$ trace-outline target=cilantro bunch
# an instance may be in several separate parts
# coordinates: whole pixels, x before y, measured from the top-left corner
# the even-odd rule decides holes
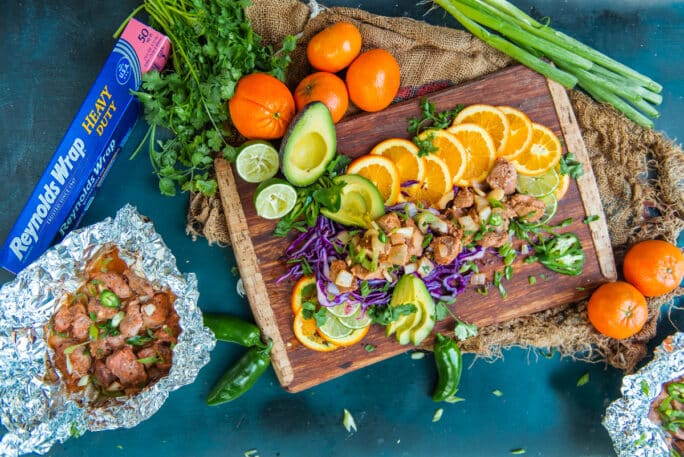
[[[143,4],[134,10],[130,17],[144,9],[150,16],[151,26],[166,34],[170,39],[172,53],[170,63],[163,72],[152,71],[143,75],[141,90],[135,93],[144,106],[145,117],[150,127],[134,156],[147,144],[150,158],[162,194],[173,196],[178,189],[212,195],[216,192],[217,183],[209,173],[215,153],[228,158],[236,152],[225,140],[231,133],[227,101],[233,96],[236,84],[242,76],[258,71],[269,73],[282,80],[296,42],[293,36],[286,37],[281,50],[275,51],[272,47],[263,44],[260,37],[253,30],[244,10],[251,2],[247,0],[230,1],[212,0],[144,0]],[[164,129],[172,135],[161,133]]]

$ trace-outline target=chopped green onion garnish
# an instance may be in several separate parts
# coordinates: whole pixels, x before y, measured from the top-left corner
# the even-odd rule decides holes
[[[432,420],[433,424],[435,422],[437,422],[441,419],[443,412],[443,408],[438,408],[434,413]]]
[[[579,387],[585,385],[589,382],[590,378],[590,376],[589,372],[586,372],[578,379],[576,385]]]
[[[345,408],[344,410],[343,423],[344,426],[347,431],[348,432],[357,431],[357,427],[355,423],[354,419],[350,412]]]

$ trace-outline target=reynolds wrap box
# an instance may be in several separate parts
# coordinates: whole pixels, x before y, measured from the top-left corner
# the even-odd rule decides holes
[[[42,254],[53,242],[57,241],[78,224],[94,197],[117,154],[135,125],[140,113],[140,103],[130,92],[139,88],[142,74],[153,69],[161,71],[165,64],[171,47],[168,38],[133,18],[125,29],[43,174],[0,250],[0,266],[16,274]]]

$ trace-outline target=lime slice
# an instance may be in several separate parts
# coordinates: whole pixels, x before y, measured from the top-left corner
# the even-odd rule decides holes
[[[560,183],[560,178],[556,170],[552,169],[547,172],[539,176],[532,176],[518,175],[517,180],[517,187],[518,192],[536,197],[541,197],[549,194],[555,191],[558,187]]]
[[[318,327],[318,331],[325,335],[327,337],[333,340],[346,337],[350,335],[354,330],[342,324],[337,317],[328,312],[327,311],[325,323],[322,326]]]
[[[360,306],[358,306],[355,312],[351,314],[346,316],[338,317],[338,320],[344,325],[352,329],[359,329],[364,328],[371,323],[371,319],[367,312],[362,318],[362,310]]]
[[[346,302],[335,306],[327,308],[328,312],[332,314],[337,317],[348,317],[355,314],[360,308],[360,304],[358,302],[354,303],[346,303]]]
[[[557,199],[553,193],[538,198],[546,205],[546,209],[543,215],[538,222],[540,224],[538,225],[545,224],[551,220],[555,214],[557,209]]]
[[[297,198],[297,193],[294,187],[282,179],[277,179],[273,178],[262,183],[257,187],[254,198],[254,204],[258,215],[266,219],[277,219],[284,216],[292,210],[295,205]]]
[[[251,183],[259,183],[273,177],[278,172],[279,166],[279,158],[278,151],[268,142],[256,140],[248,142],[243,145],[238,153],[235,164],[238,175],[244,180]]]

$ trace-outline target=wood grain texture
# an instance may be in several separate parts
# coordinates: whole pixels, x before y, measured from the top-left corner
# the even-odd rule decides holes
[[[270,305],[266,285],[262,276],[252,241],[249,234],[248,225],[236,187],[236,181],[230,164],[223,159],[216,159],[214,164],[222,205],[227,224],[230,229],[230,239],[247,297],[253,312],[255,320],[264,335],[273,340],[273,345],[271,353],[272,364],[281,384],[286,386],[293,380],[293,371],[284,348],[284,344],[274,316],[274,310]]]
[[[585,173],[576,180],[586,215],[598,215],[600,220],[590,223],[590,229],[595,248],[598,254],[599,264],[603,275],[609,280],[617,280],[617,272],[607,223],[601,202],[596,180],[591,168],[591,162],[571,105],[567,92],[564,87],[552,80],[548,80],[549,90],[554,103],[568,151],[574,153],[577,158],[583,165]]]
[[[385,337],[383,328],[374,325],[362,342],[354,346],[325,353],[312,352],[297,341],[292,330],[293,317],[290,305],[292,282],[276,282],[287,270],[281,256],[292,238],[276,238],[272,236],[276,222],[258,218],[252,200],[255,186],[233,178],[221,180],[220,190],[240,272],[248,292],[248,297],[257,322],[274,341],[274,367],[281,383],[288,391],[297,392],[411,349]],[[583,179],[572,183],[552,222],[557,223],[571,216],[573,223],[564,230],[576,233],[588,258],[582,275],[573,277],[556,274],[537,264],[524,264],[519,257],[514,264],[515,275],[512,280],[503,282],[508,294],[505,300],[492,288],[488,296],[483,297],[471,287],[458,297],[450,309],[462,320],[483,326],[501,322],[586,298],[600,284],[611,278],[615,269],[608,240],[593,234],[595,223],[588,226],[582,222],[588,213],[600,215],[605,223],[594,179]],[[439,111],[461,104],[483,103],[513,106],[525,112],[534,121],[545,125],[564,139],[563,146],[571,144],[576,155],[580,151],[582,140],[568,101],[557,95],[553,97],[545,78],[521,66],[515,66],[457,87],[453,87],[428,95]],[[361,114],[342,121],[336,126],[339,152],[354,158],[366,153],[379,141],[392,137],[408,138],[407,118],[420,116],[419,98],[393,105],[382,112]],[[497,256],[490,256],[480,263],[480,268],[491,280],[491,271],[504,265]],[[447,331],[454,322],[449,319],[436,323],[435,331]],[[592,175],[586,152],[583,159],[586,175]],[[528,284],[528,276],[536,276],[537,282],[533,287]],[[363,348],[368,343],[376,347],[372,353]],[[429,338],[425,344],[428,348],[432,343]],[[220,164],[224,172],[230,169]]]

